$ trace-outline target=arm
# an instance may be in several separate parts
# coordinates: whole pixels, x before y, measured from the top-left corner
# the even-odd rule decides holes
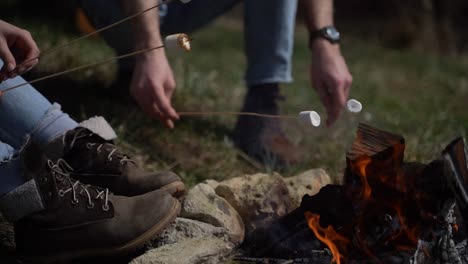
[[[312,56],[312,64],[310,72],[311,81],[326,109],[328,117],[327,122],[328,126],[334,123],[338,118],[348,98],[352,79],[343,56],[341,54],[339,44],[333,44],[322,38],[317,38],[310,43],[310,47]],[[306,25],[310,33],[327,26],[333,25],[333,0],[303,0],[303,7]]]
[[[332,25],[334,24],[333,15],[333,0],[302,0],[303,7],[305,20],[307,27],[310,33],[326,26]]]
[[[177,120],[178,116],[171,104],[171,98],[176,86],[175,80],[172,71],[165,54],[164,49],[158,49],[140,55],[135,58],[136,63],[130,86],[130,92],[142,109],[147,113],[161,120],[167,127],[171,128],[175,127],[173,121]],[[159,28],[159,16],[158,9],[155,8],[133,19],[134,45],[135,50],[158,46],[163,44]],[[130,15],[156,5],[158,0],[122,0],[123,7],[127,14]]]
[[[15,77],[16,75],[20,75],[31,69],[33,67],[38,63],[39,49],[36,44],[31,35],[28,31],[21,29],[1,20],[0,21],[0,58],[4,63],[4,65],[0,71],[0,82],[6,79]]]

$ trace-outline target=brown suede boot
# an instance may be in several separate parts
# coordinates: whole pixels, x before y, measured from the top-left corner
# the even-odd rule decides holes
[[[131,252],[141,247],[150,239],[157,235],[175,219],[180,210],[180,203],[166,192],[157,190],[138,196],[131,197],[115,196],[106,189],[82,184],[69,176],[70,167],[65,161],[59,160],[55,163],[48,159],[32,146],[24,150],[22,157],[25,162],[25,170],[26,176],[33,179],[42,204],[44,209],[15,220],[14,224],[17,252],[25,258],[48,263],[88,257],[114,256]],[[25,206],[20,201],[16,201],[19,208]]]
[[[84,127],[79,127],[68,132],[56,141],[60,141],[62,145],[62,152],[60,156],[73,168],[72,177],[85,183],[107,188],[118,195],[130,196],[139,195],[158,189],[166,191],[176,197],[182,197],[185,193],[185,186],[179,177],[174,173],[169,171],[155,172],[148,172],[144,171],[132,160],[126,155],[120,152],[111,140],[106,140],[99,135]]]

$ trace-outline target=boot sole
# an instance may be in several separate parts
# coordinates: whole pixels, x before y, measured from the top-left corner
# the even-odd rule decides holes
[[[152,239],[154,239],[167,227],[174,221],[179,214],[181,209],[180,203],[174,199],[174,206],[170,212],[163,220],[135,239],[121,246],[112,248],[96,249],[90,249],[79,251],[67,252],[52,256],[42,257],[32,257],[22,258],[25,260],[37,263],[54,263],[80,259],[110,257],[116,257],[130,254],[144,247],[145,243]]]
[[[186,195],[186,191],[184,183],[180,181],[176,181],[176,182],[171,183],[164,186],[159,189],[165,191],[166,191],[174,197],[179,199]]]

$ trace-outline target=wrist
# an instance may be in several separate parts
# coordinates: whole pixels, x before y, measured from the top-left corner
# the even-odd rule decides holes
[[[135,33],[134,43],[134,47],[137,49],[141,49],[154,47],[163,45],[164,44],[161,36],[158,32],[150,32],[142,31],[142,29],[140,29],[140,31]]]
[[[155,61],[160,61],[168,59],[166,57],[166,56],[165,52],[163,48],[159,49],[156,49],[144,52],[140,54],[136,55],[136,60],[140,62],[142,64],[151,63]],[[141,47],[140,49],[137,50],[141,50]]]
[[[322,42],[318,40],[325,40],[329,42],[331,44],[336,44],[340,43],[341,35],[339,31],[332,25],[329,25],[316,30],[310,32],[309,41],[309,47],[310,45],[311,47],[314,42]]]
[[[326,52],[330,51],[335,52],[339,52],[340,48],[339,44],[337,43],[332,43],[325,39],[319,38],[312,40],[309,45],[309,47],[312,53],[322,52]]]
[[[135,39],[134,50],[138,50],[150,48],[156,47],[164,45],[163,41],[160,39],[149,39],[141,40]]]
[[[159,38],[135,38],[134,49],[134,51],[136,51],[153,48],[163,46],[163,41]],[[164,48],[159,48],[161,49],[156,49],[136,55],[141,59],[147,59],[152,58],[155,56],[164,56]]]

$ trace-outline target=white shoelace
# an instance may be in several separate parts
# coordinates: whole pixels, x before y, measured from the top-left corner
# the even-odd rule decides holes
[[[73,169],[65,160],[59,159],[55,164],[50,160],[48,160],[48,165],[53,175],[58,181],[62,181],[66,180],[71,187],[65,190],[59,190],[59,196],[63,196],[68,193],[72,191],[72,203],[77,204],[79,201],[77,197],[77,190],[80,190],[80,194],[85,193],[87,197],[88,201],[87,208],[94,208],[93,198],[88,188],[93,189],[97,194],[94,199],[102,199],[105,201],[102,207],[104,211],[109,211],[109,206],[108,201],[109,191],[107,188],[101,189],[98,187],[83,184],[77,180],[75,180],[70,177],[70,173]]]

